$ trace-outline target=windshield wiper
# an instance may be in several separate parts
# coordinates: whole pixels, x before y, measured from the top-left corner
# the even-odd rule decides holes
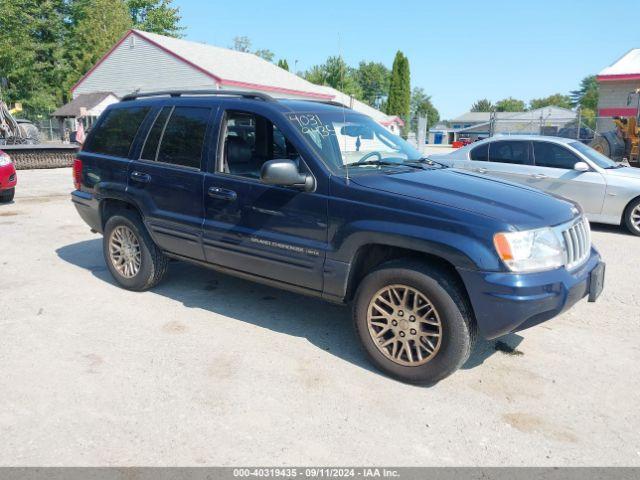
[[[627,165],[620,163],[618,164],[605,167],[605,169],[617,169],[622,168],[627,166]]]
[[[355,166],[391,166],[402,167],[404,166],[418,169],[422,169],[422,167],[418,165],[402,162],[393,162],[381,160],[367,160],[369,161],[351,163],[343,166],[343,168],[351,168]]]
[[[448,166],[440,162],[435,161],[427,157],[422,157],[416,160],[406,161],[408,162],[415,163],[413,164],[418,163],[422,165],[427,165],[432,167],[437,165],[441,167],[442,168],[447,168]]]

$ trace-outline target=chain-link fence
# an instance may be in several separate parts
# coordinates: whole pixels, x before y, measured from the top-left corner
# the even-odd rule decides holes
[[[28,108],[24,108],[12,114],[21,124],[30,123],[37,128],[39,141],[41,142],[60,141],[61,137],[60,126],[58,119],[51,116],[52,110],[37,110]]]

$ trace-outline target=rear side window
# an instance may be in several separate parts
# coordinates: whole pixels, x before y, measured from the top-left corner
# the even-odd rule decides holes
[[[471,150],[470,155],[471,160],[480,161],[488,161],[488,148],[489,144],[485,143],[476,147]]]
[[[158,148],[162,134],[172,109],[171,107],[164,107],[157,116],[145,142],[140,159],[149,160],[155,161],[156,160]]]
[[[89,152],[121,157],[128,157],[130,149],[140,126],[150,109],[149,107],[134,107],[130,108],[119,108],[108,111],[98,127],[93,130],[84,146],[83,150]]]
[[[573,169],[575,164],[581,160],[566,148],[560,145],[546,142],[534,142],[534,155],[536,167],[537,166],[566,169]]]
[[[525,165],[529,163],[529,143],[525,141],[501,141],[491,143],[489,157],[491,162],[517,164]]]
[[[175,107],[165,127],[156,161],[193,168],[200,169],[205,135],[211,109],[196,107]]]

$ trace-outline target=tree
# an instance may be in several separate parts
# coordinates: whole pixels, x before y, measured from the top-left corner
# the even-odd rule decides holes
[[[530,109],[536,109],[541,108],[549,106],[554,106],[568,109],[572,108],[572,103],[571,99],[568,95],[564,95],[557,93],[547,97],[536,99],[532,99],[530,102]]]
[[[272,62],[275,55],[271,50],[267,49],[259,49],[251,52],[252,43],[249,37],[245,36],[236,36],[233,40],[233,45],[231,48],[234,50],[245,53],[252,53],[257,56],[267,61]]]
[[[172,0],[126,0],[134,28],[154,33],[175,37],[181,37],[184,29],[180,24],[181,18],[179,8],[172,6]]]
[[[355,73],[355,77],[362,91],[362,100],[371,106],[379,107],[383,99],[388,93],[391,74],[389,70],[384,64],[375,62],[367,62],[361,61]]]
[[[410,112],[410,100],[411,96],[410,85],[410,70],[408,60],[400,50],[396,54],[393,64],[390,82],[386,113],[390,115],[397,115],[408,123]]]
[[[495,106],[497,112],[520,112],[525,111],[525,104],[523,101],[510,97],[508,97],[497,102]]]
[[[76,0],[73,4],[70,12],[72,29],[66,40],[66,57],[69,64],[69,71],[64,86],[65,92],[104,55],[133,24],[127,4],[122,0]]]
[[[362,98],[362,90],[355,77],[355,73],[354,69],[348,66],[341,56],[333,56],[328,58],[324,65],[324,69],[326,73],[326,83],[330,86],[339,90],[346,94],[359,99]]]
[[[282,59],[278,60],[277,66],[287,71],[289,71],[289,67],[288,63],[286,59]]]
[[[236,36],[233,40],[233,44],[232,49],[238,51],[248,53],[250,52],[252,43],[250,39],[246,36]]]
[[[259,49],[254,52],[253,53],[257,56],[269,62],[272,62],[275,55],[271,50],[267,49]]]
[[[486,99],[481,99],[476,101],[472,106],[471,108],[471,112],[489,112],[493,111],[494,107],[492,103],[487,99],[485,98]]]
[[[324,64],[313,66],[303,74],[304,78],[309,81],[316,84],[330,86],[346,94],[358,99],[362,98],[362,90],[356,79],[355,70],[347,65],[341,57],[337,56],[333,56],[328,58]]]
[[[438,110],[434,106],[431,101],[431,96],[427,95],[422,88],[417,87],[413,89],[411,96],[411,127],[413,131],[417,131],[418,117],[426,117],[428,127],[432,127],[439,121],[440,117]]]
[[[302,76],[308,81],[315,84],[320,85],[327,85],[326,80],[326,73],[324,69],[324,65],[314,65],[308,70],[304,72]]]
[[[591,109],[594,113],[597,109],[599,95],[597,79],[595,75],[585,77],[581,82],[579,90],[569,92],[574,106],[579,106],[583,109]]]
[[[6,79],[6,87],[1,91],[3,100],[9,103],[19,101],[23,103],[26,109],[40,112],[52,109],[64,100],[64,93],[61,87],[68,72],[68,65],[65,59],[64,40],[67,30],[68,2],[64,0],[0,0],[0,57],[0,77]]]
[[[596,111],[590,108],[586,107],[581,107],[580,114],[581,124],[586,126],[592,129],[596,129]]]

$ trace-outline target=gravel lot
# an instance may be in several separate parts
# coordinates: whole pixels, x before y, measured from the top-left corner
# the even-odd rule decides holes
[[[609,266],[605,291],[596,305],[583,301],[562,317],[495,342],[481,342],[464,369],[432,388],[409,386],[389,379],[371,369],[355,340],[348,309],[228,277],[187,264],[172,263],[166,280],[152,292],[132,293],[115,286],[103,262],[100,236],[91,234],[70,203],[71,175],[69,168],[43,171],[20,171],[16,201],[0,209],[0,465],[379,465],[640,465],[640,289],[640,239],[612,227],[594,227],[594,241]]]

